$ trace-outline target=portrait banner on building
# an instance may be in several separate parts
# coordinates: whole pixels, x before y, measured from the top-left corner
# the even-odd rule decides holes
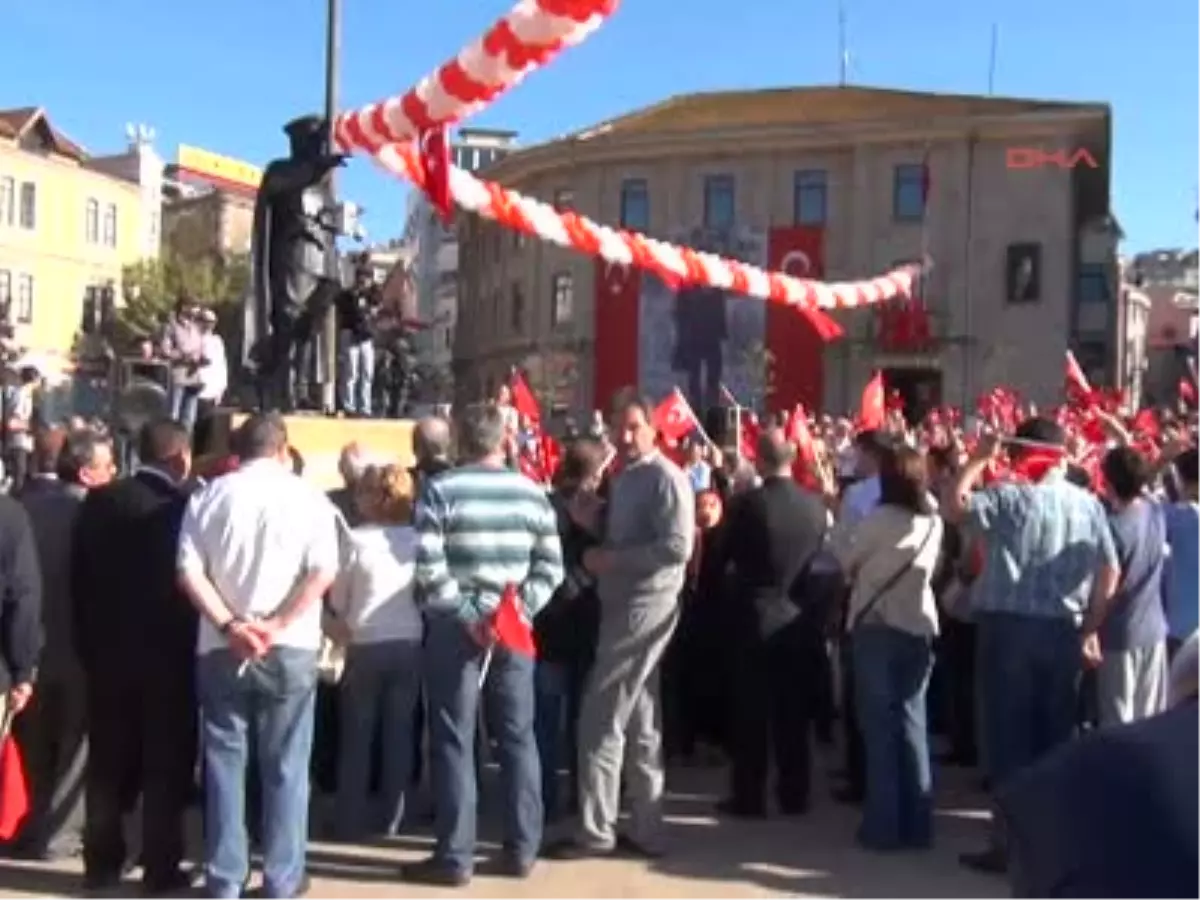
[[[762,354],[765,338],[765,301],[711,288],[685,288],[677,293],[650,274],[642,277],[638,352],[639,384],[643,392],[660,398],[677,386],[699,412],[719,403],[722,384],[743,402],[755,405],[762,396]],[[766,260],[766,241],[762,231],[746,229],[719,231],[698,228],[680,229],[667,234],[667,240],[762,267]]]

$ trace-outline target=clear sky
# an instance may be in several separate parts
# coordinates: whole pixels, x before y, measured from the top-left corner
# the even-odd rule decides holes
[[[845,0],[853,82],[867,85],[971,93],[986,92],[991,23],[1000,27],[996,92],[1017,96],[1111,102],[1114,110],[1114,211],[1127,232],[1126,251],[1196,244],[1198,107],[1197,0]],[[154,126],[160,151],[169,159],[180,142],[260,163],[284,152],[283,122],[323,106],[325,1],[312,0],[0,0],[0,107],[43,105],[59,128],[96,153],[120,150],[126,121]],[[683,91],[835,83],[838,71],[837,0],[625,0],[617,15],[585,44],[567,53],[471,122],[517,130],[526,142],[541,140]],[[343,109],[400,93],[478,34],[511,4],[507,0],[344,0]],[[402,227],[405,187],[356,160],[343,176],[343,194],[365,206],[372,240],[398,236]]]

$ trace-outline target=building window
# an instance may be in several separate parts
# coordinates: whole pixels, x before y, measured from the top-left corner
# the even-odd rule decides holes
[[[553,201],[554,208],[559,212],[572,211],[575,209],[575,198],[572,190],[566,188],[562,188],[555,191]]]
[[[522,287],[519,283],[514,282],[511,287],[510,304],[510,324],[513,331],[519,333],[525,329],[525,305]]]
[[[94,244],[99,243],[99,202],[94,199],[88,199],[86,204],[85,219],[85,239],[87,243]]]
[[[735,219],[735,181],[733,175],[714,175],[705,177],[704,186],[704,224],[706,228],[717,230],[727,230],[733,227]]]
[[[34,277],[28,274],[18,275],[17,281],[15,303],[15,317],[17,322],[24,324],[32,323],[34,298]]]
[[[793,220],[795,225],[825,225],[827,215],[827,173],[822,170],[805,170],[795,172],[793,202]]]
[[[1037,243],[1017,243],[1008,245],[1006,256],[1006,299],[1009,304],[1022,304],[1035,303],[1040,300],[1040,287],[1042,263],[1041,256],[1041,245]]]
[[[924,219],[925,211],[925,182],[924,167],[919,164],[904,164],[895,166],[893,185],[893,219],[898,222],[918,222]]]
[[[32,182],[22,182],[20,190],[20,198],[19,221],[20,227],[27,230],[34,230],[36,226],[36,185]]]
[[[105,246],[112,248],[117,247],[117,208],[115,204],[107,204],[105,211],[103,226],[103,242]]]
[[[621,185],[620,208],[620,224],[622,228],[639,232],[645,232],[649,230],[650,224],[650,204],[648,184],[645,179],[625,179]]]
[[[0,322],[9,322],[10,318],[12,294],[12,274],[7,270],[0,270]]]
[[[573,275],[568,272],[558,272],[553,275],[552,286],[552,326],[557,327],[567,324],[572,320],[574,309],[574,294]]]
[[[0,177],[0,225],[12,226],[15,221],[16,188],[14,179],[10,177]]]
[[[1097,305],[1107,304],[1109,300],[1108,282],[1103,266],[1084,264],[1080,266],[1078,280],[1078,291],[1080,304]]]

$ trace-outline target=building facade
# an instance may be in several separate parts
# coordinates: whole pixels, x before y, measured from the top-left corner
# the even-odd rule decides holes
[[[1197,250],[1163,249],[1135,255],[1127,265],[1127,279],[1147,301],[1148,307],[1146,328],[1145,373],[1142,396],[1149,402],[1172,405],[1177,399],[1180,378],[1192,378],[1200,331],[1198,295],[1200,284],[1200,269]]]
[[[40,108],[0,111],[0,308],[6,308],[16,344],[41,353],[67,356],[81,325],[85,297],[118,288],[124,266],[136,262],[152,249],[142,188],[135,180],[108,172],[102,161],[98,167],[86,151],[59,131]]]
[[[459,399],[488,395],[515,365],[524,368],[552,405],[580,411],[599,406],[623,379],[657,395],[679,384],[700,404],[710,402],[720,382],[747,401],[780,408],[797,401],[835,411],[856,409],[862,387],[877,368],[914,404],[971,404],[983,390],[1004,383],[1043,403],[1060,397],[1064,351],[1071,347],[1097,382],[1110,384],[1116,373],[1118,341],[1116,227],[1109,215],[1109,109],[1103,105],[922,94],[848,87],[703,94],[678,97],[563,138],[509,155],[487,173],[506,186],[596,220],[831,282],[864,278],[927,256],[934,261],[919,291],[930,313],[930,339],[917,348],[884,343],[874,310],[837,312],[845,337],[827,347],[807,333],[797,314],[752,300],[692,291],[677,300],[653,278],[601,265],[591,258],[472,219],[461,225],[455,367]],[[1021,148],[1045,148],[1050,161],[1031,167]],[[1071,150],[1065,161],[1050,151]]]
[[[452,389],[453,348],[458,316],[458,299],[459,239],[456,225],[444,223],[420,191],[410,193],[404,233],[411,259],[411,277],[416,295],[417,317],[423,326],[415,336],[415,354],[423,373],[423,384],[430,401],[448,400]],[[451,149],[452,162],[459,168],[473,172],[493,166],[516,147],[516,132],[490,129],[461,128]]]

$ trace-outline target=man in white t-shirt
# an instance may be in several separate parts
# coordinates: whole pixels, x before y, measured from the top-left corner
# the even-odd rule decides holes
[[[195,444],[198,453],[208,452],[213,417],[228,388],[229,370],[226,349],[223,339],[215,330],[217,321],[216,314],[210,309],[205,308],[196,313],[201,336],[201,351],[203,361],[197,373],[198,387]]]
[[[190,500],[181,529],[177,563],[182,585],[200,613],[197,669],[206,776],[206,881],[210,897],[238,897],[250,870],[243,816],[248,734],[253,729],[263,778],[262,823],[265,895],[291,898],[304,890],[309,798],[309,776],[318,654],[321,642],[321,598],[334,582],[339,564],[338,516],[324,494],[292,473],[284,420],[274,413],[251,416],[237,432],[234,448],[243,462],[239,469],[212,482]]]

